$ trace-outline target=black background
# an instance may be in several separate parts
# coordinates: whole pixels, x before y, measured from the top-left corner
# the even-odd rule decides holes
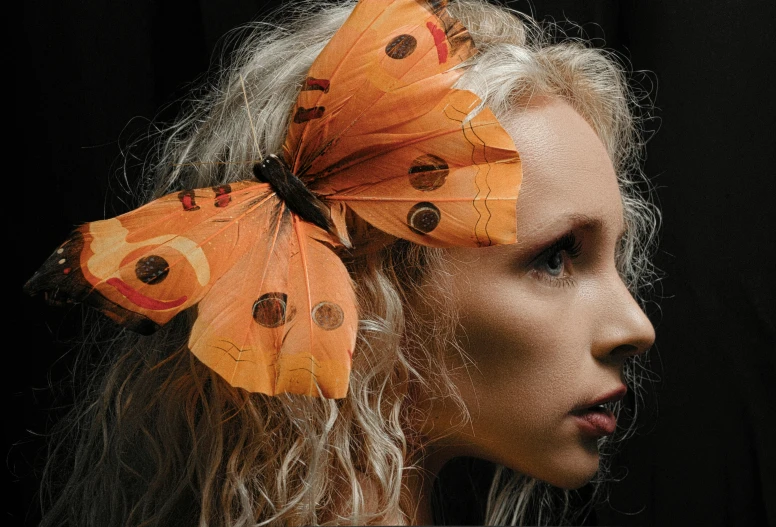
[[[776,525],[776,341],[774,239],[776,114],[775,81],[776,14],[773,0],[601,1],[572,0],[521,2],[508,3],[541,19],[574,20],[595,43],[620,51],[635,72],[655,102],[645,169],[657,187],[663,222],[657,263],[664,275],[648,314],[658,330],[652,364],[657,382],[647,387],[651,409],[644,413],[639,434],[626,445],[615,471],[625,479],[613,486],[610,502],[600,507],[587,523],[603,525]],[[278,3],[254,0],[109,2],[86,0],[78,2],[26,2],[21,27],[16,19],[5,22],[14,32],[12,56],[19,59],[19,68],[5,68],[5,84],[14,84],[12,136],[6,203],[15,207],[6,229],[5,261],[12,277],[6,309],[5,426],[7,474],[12,484],[2,516],[21,525],[37,523],[36,496],[43,441],[40,437],[68,401],[67,374],[74,358],[67,341],[77,334],[80,312],[45,306],[41,298],[27,298],[20,287],[75,225],[126,211],[120,177],[122,148],[148,129],[148,119],[174,117],[179,107],[175,102],[207,68],[219,40],[229,29],[261,16]],[[137,163],[130,158],[130,177],[137,175]]]

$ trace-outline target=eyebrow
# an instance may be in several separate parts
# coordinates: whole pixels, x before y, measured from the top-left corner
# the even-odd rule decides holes
[[[559,231],[560,235],[560,227],[564,228],[564,233],[570,230],[576,230],[598,232],[604,231],[604,221],[600,218],[581,213],[569,213],[561,216],[557,219],[534,230],[532,234],[538,232],[543,232],[547,230]],[[618,245],[627,232],[627,226],[624,224],[616,239]],[[542,246],[544,242],[533,244],[531,248]]]
[[[564,217],[565,223],[570,223],[575,228],[583,230],[593,230],[602,231],[604,227],[604,222],[599,218],[586,215],[586,214],[575,213],[562,216]]]

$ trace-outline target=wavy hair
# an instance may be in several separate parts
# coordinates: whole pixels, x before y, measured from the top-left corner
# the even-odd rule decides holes
[[[446,252],[398,240],[373,251],[344,258],[356,286],[361,315],[348,396],[340,401],[283,394],[271,397],[233,388],[197,360],[185,347],[193,313],[182,313],[153,336],[143,337],[123,332],[115,339],[98,343],[101,358],[69,416],[57,425],[57,441],[50,446],[43,525],[117,526],[186,525],[215,526],[406,523],[408,507],[402,488],[408,474],[418,470],[427,439],[417,432],[426,417],[416,403],[426,392],[449,399],[459,407],[462,426],[469,415],[442,358],[459,347],[456,341],[457,313],[450,310],[444,276],[426,279],[442,266]],[[476,92],[501,120],[539,94],[564,99],[590,123],[605,145],[618,174],[628,230],[618,254],[619,270],[635,296],[654,278],[649,258],[660,216],[644,190],[645,179],[639,169],[642,146],[638,126],[638,101],[629,87],[624,68],[609,54],[576,40],[560,41],[528,17],[480,0],[458,0],[449,9],[469,29],[479,50],[457,86]],[[137,196],[138,204],[182,188],[203,187],[250,178],[253,160],[281,150],[292,106],[311,63],[352,10],[353,1],[338,4],[300,3],[280,23],[258,23],[244,30],[241,45],[186,105],[177,121],[162,130]],[[501,467],[497,470],[488,499],[487,523],[560,523],[577,518],[568,494]]]

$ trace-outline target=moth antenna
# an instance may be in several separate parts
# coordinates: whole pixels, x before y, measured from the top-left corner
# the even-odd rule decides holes
[[[244,78],[241,74],[240,77],[241,85],[244,98],[246,111],[249,119],[251,131],[254,141],[254,145],[258,153],[259,157],[259,162],[263,162],[263,156],[260,149],[258,139],[254,125],[254,122],[251,113],[245,85]]]

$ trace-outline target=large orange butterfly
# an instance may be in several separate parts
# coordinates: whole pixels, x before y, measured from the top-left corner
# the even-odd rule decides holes
[[[515,242],[516,201],[521,180],[520,161],[512,140],[487,108],[468,118],[481,102],[472,92],[450,88],[464,71],[456,67],[476,53],[469,31],[446,11],[446,2],[415,0],[361,0],[310,68],[292,112],[282,155],[268,157],[254,167],[255,179],[170,194],[120,216],[83,225],[59,247],[24,287],[32,294],[44,291],[51,297],[90,304],[123,325],[141,333],[150,334],[186,308],[198,306],[188,345],[197,357],[235,387],[272,395],[285,392],[335,398],[346,396],[359,315],[348,271],[333,249],[349,240],[345,216],[348,209],[385,233],[428,246],[482,246]]]

